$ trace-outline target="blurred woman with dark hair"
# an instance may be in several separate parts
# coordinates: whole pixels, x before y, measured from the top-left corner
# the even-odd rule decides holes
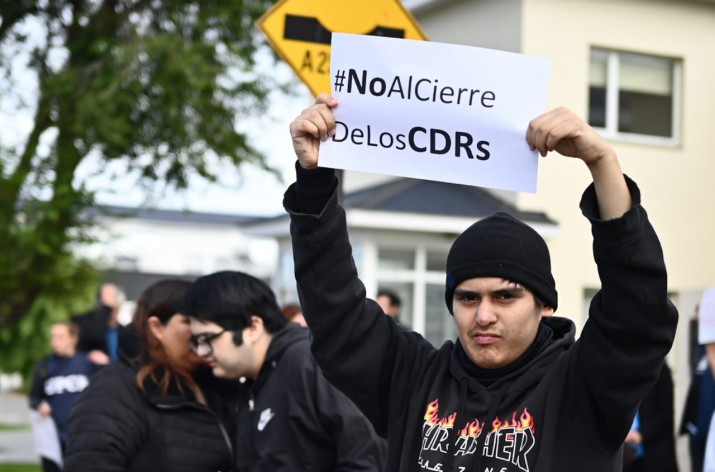
[[[232,467],[232,442],[227,433],[234,428],[223,421],[229,419],[228,400],[235,397],[237,383],[214,378],[191,349],[188,318],[180,313],[182,300],[191,285],[188,281],[168,279],[157,282],[146,289],[139,298],[132,323],[120,335],[119,348],[120,360],[108,366],[96,376],[76,403],[70,422],[69,441],[65,466],[65,472],[99,471],[110,472],[170,472],[230,471]]]

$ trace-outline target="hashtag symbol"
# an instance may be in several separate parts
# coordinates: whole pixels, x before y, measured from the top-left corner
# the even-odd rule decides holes
[[[340,92],[342,90],[344,82],[345,76],[345,71],[343,70],[338,70],[335,76],[335,78],[334,87],[336,92]]]

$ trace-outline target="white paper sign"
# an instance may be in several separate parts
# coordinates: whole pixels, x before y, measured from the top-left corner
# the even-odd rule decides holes
[[[440,43],[360,35],[333,33],[331,51],[331,79],[334,96],[341,102],[334,112],[338,124],[335,136],[321,144],[319,166],[370,172],[527,192],[536,192],[538,153],[529,149],[525,137],[529,121],[544,112],[551,64],[547,59],[487,49]]]
[[[708,344],[715,343],[715,287],[711,287],[704,292],[701,300],[699,306],[698,321],[698,338],[699,344]]]
[[[37,412],[32,410],[30,414],[35,450],[38,455],[51,460],[61,467],[63,463],[59,437],[54,420],[50,417],[44,417]]]

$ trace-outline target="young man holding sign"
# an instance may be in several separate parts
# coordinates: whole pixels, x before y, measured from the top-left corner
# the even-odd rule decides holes
[[[334,170],[317,167],[320,142],[334,134],[336,100],[321,94],[316,103],[293,121],[290,128],[297,159],[297,181],[286,191],[284,205],[291,216],[295,271],[305,317],[315,338],[311,347],[326,376],[358,405],[388,441],[387,471],[607,471],[620,470],[620,449],[641,400],[655,382],[675,334],[678,314],[667,298],[667,280],[660,244],[641,205],[638,186],[623,175],[615,153],[608,143],[570,110],[559,108],[532,120],[525,137],[529,146],[544,156],[551,151],[583,160],[594,180],[583,196],[580,209],[592,224],[595,258],[603,286],[591,305],[589,319],[578,342],[572,320],[552,316],[559,304],[546,243],[532,228],[502,212],[476,222],[455,240],[447,258],[445,300],[458,328],[458,339],[436,349],[417,333],[404,331],[367,296],[353,264],[343,209],[337,203]]]

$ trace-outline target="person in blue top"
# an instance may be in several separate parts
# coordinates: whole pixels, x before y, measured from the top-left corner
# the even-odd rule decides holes
[[[99,364],[93,362],[88,354],[77,350],[79,330],[76,324],[72,322],[59,322],[52,325],[50,337],[53,354],[39,361],[35,369],[29,399],[30,408],[37,411],[40,415],[52,418],[57,428],[61,449],[64,453],[68,440],[68,425],[71,412],[79,395],[89,385],[90,377],[99,369]],[[47,458],[41,457],[44,472],[60,470],[55,463]]]
[[[112,283],[103,283],[99,290],[96,305],[92,310],[81,315],[74,316],[72,320],[79,328],[79,339],[76,350],[87,352],[98,358],[105,357],[111,361],[119,360],[118,349],[118,339],[120,327],[118,320],[118,314],[125,297],[120,287]]]
[[[704,344],[698,344],[691,367],[691,381],[688,391],[681,421],[679,433],[688,436],[689,442],[689,452],[692,472],[702,472],[705,453],[705,448],[712,416],[715,409],[715,381]],[[694,321],[691,325],[692,336],[697,344],[698,340],[699,305],[695,306]]]
[[[674,420],[674,386],[670,368],[664,363],[657,382],[642,401],[632,427],[625,440],[623,472],[678,472],[679,468],[677,461]]]

